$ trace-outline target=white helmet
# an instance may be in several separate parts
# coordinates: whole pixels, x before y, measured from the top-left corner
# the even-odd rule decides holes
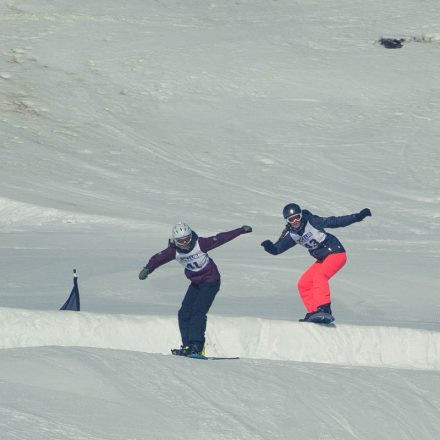
[[[188,247],[191,241],[192,235],[192,231],[190,227],[186,224],[181,222],[178,222],[172,229],[172,237],[175,244],[179,247],[185,248]]]

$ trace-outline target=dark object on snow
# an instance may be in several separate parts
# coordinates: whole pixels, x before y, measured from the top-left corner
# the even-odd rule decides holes
[[[379,38],[379,43],[385,47],[385,48],[392,49],[402,48],[403,46],[403,42],[406,40],[403,38],[398,39],[390,38],[381,38],[380,40]]]
[[[74,284],[69,297],[65,303],[60,309],[61,310],[80,311],[80,301],[78,285],[77,280],[77,276],[76,269],[73,269],[73,284]]]

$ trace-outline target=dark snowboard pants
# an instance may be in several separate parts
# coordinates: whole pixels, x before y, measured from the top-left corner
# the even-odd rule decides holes
[[[205,335],[207,320],[207,314],[213,302],[216,295],[220,288],[220,280],[215,282],[198,284],[191,283],[183,300],[182,305],[178,313],[178,320],[183,346],[192,344],[196,345],[199,350],[202,350],[205,342]]]

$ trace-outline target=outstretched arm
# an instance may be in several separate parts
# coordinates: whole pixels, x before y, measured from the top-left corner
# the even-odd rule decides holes
[[[288,234],[281,238],[275,243],[269,240],[265,240],[260,245],[264,247],[265,251],[273,255],[277,255],[282,253],[296,245],[296,242],[291,238],[290,234]]]
[[[312,219],[312,225],[324,228],[335,228],[344,227],[363,220],[368,216],[372,216],[370,209],[365,208],[358,213],[342,216],[333,216],[324,218],[316,216]]]
[[[139,274],[139,279],[143,280],[156,269],[161,266],[171,261],[175,258],[175,250],[171,247],[169,247],[164,250],[152,256],[146,265]]]
[[[230,241],[243,234],[252,232],[252,227],[245,225],[241,227],[230,231],[220,233],[214,236],[208,237],[199,237],[199,244],[202,251],[206,252],[222,245]]]

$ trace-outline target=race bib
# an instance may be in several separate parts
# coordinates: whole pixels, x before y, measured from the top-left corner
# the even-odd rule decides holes
[[[310,250],[313,250],[319,247],[322,242],[324,241],[327,236],[327,234],[315,228],[308,222],[302,235],[296,234],[292,231],[289,233],[294,241]]]
[[[188,253],[180,253],[176,249],[176,255],[175,259],[187,270],[194,271],[192,272],[197,272],[201,270],[206,267],[209,262],[209,257],[207,253],[201,251],[198,240],[192,251]]]

